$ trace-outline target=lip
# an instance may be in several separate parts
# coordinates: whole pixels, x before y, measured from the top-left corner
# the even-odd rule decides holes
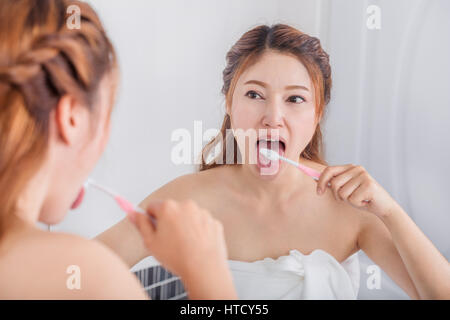
[[[85,188],[83,187],[82,187],[79,192],[76,198],[72,204],[70,208],[72,210],[77,209],[75,208],[79,207],[83,200],[85,192]]]
[[[258,138],[256,142],[258,145],[258,141],[263,140],[271,140],[272,138],[273,137],[269,134],[270,135],[264,135],[258,136]],[[287,146],[286,139],[284,137],[280,136],[276,136],[275,138],[274,136],[274,140],[276,140],[280,141],[284,143],[285,148],[285,150]]]

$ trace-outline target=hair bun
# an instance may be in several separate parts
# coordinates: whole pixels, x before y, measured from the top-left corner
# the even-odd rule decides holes
[[[40,48],[27,52],[20,57],[19,56],[18,62],[16,65],[5,67],[0,67],[0,81],[20,86],[28,82],[32,78],[36,76],[42,69],[42,64],[52,59],[58,55],[59,51],[53,48]]]
[[[17,65],[12,67],[6,68],[0,68],[0,82],[5,82],[10,84],[19,86],[29,81],[33,77],[40,71],[40,66],[35,64],[33,65]]]

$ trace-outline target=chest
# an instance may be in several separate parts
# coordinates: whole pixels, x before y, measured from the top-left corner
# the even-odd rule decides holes
[[[334,203],[329,199],[317,199],[313,196],[305,196],[289,201],[277,203],[250,201],[241,201],[234,196],[233,200],[222,197],[208,206],[211,212],[224,226],[225,235],[228,251],[229,259],[243,261],[254,261],[270,257],[274,259],[283,255],[287,255],[291,249],[296,249],[307,255],[314,250],[320,248],[331,254],[339,261],[343,261],[357,249],[357,224],[356,217],[352,217],[344,205],[338,202]]]

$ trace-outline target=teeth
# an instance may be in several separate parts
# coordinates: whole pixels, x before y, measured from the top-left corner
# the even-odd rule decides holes
[[[267,144],[270,143],[278,143],[279,145],[283,145],[284,148],[285,144],[283,141],[276,139],[259,139],[257,142],[257,143],[264,142]]]
[[[272,139],[260,139],[259,141],[274,142],[280,142],[280,140]]]

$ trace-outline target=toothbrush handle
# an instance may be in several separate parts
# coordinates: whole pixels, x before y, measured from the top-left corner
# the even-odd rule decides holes
[[[311,177],[315,180],[318,181],[321,175],[321,173],[309,167],[303,165],[299,163],[284,157],[280,156],[279,158],[284,161],[296,167],[300,170],[307,175]],[[328,186],[331,186],[330,182],[329,184],[328,182]]]
[[[321,173],[313,169],[300,164],[299,162],[296,167],[307,175],[311,177],[315,180],[318,181],[320,177]],[[329,188],[331,185],[329,182],[328,184]]]
[[[143,209],[139,207],[134,205],[130,202],[124,198],[116,195],[115,197],[114,197],[117,203],[123,211],[125,211],[131,218],[134,221],[133,216],[135,213],[149,216],[154,226],[156,227],[156,221],[154,217],[149,214]]]

